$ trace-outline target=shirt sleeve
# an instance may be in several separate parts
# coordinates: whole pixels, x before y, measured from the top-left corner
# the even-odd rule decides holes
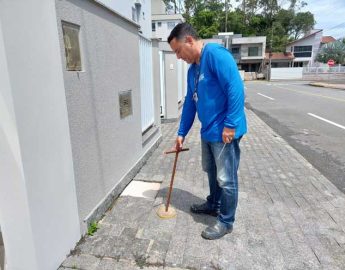
[[[234,59],[228,50],[222,47],[219,47],[210,52],[208,59],[209,65],[212,72],[217,78],[220,85],[227,99],[226,110],[227,111],[226,116],[224,120],[224,126],[230,128],[235,129],[239,125],[241,120],[243,116],[244,108],[244,86]]]
[[[194,99],[193,101],[193,96],[192,83],[191,85],[192,79],[193,79],[191,75],[192,75],[191,68],[188,71],[188,84],[187,93],[184,102],[181,119],[179,128],[178,132],[178,136],[180,136],[185,137],[188,133],[194,121],[196,113],[196,107]]]

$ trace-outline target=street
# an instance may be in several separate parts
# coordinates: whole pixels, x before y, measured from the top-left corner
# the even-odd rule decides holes
[[[246,82],[246,107],[252,110],[275,131],[281,136],[328,179],[345,194],[345,95],[345,91],[336,89],[309,86],[306,82],[299,81],[279,82],[271,82],[261,81],[259,82]]]

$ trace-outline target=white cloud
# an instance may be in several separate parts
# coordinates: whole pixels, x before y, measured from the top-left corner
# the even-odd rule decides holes
[[[336,38],[345,37],[345,0],[310,0],[306,2],[309,4],[301,10],[304,11],[309,11],[314,14],[314,17],[316,21],[315,29],[323,29],[323,35],[330,35]]]

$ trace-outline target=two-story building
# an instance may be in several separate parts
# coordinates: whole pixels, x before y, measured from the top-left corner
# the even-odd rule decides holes
[[[232,54],[240,70],[244,70],[246,72],[258,72],[262,66],[265,56],[266,41],[266,37],[264,36],[243,37],[242,34],[235,34],[232,32],[228,32],[226,33],[218,33],[218,35],[213,36],[213,39],[208,41],[222,40],[223,46],[227,48]]]
[[[293,62],[293,67],[313,66],[316,60],[315,60],[320,48],[322,39],[322,34],[323,30],[312,30],[310,33],[299,39],[289,43],[286,46],[286,53],[292,53],[294,57]]]

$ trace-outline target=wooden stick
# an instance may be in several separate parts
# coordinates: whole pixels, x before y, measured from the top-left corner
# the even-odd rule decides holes
[[[176,168],[179,152],[188,151],[189,151],[189,148],[184,148],[186,149],[182,149],[179,151],[175,150],[171,151],[166,151],[165,154],[175,153],[175,157],[173,169],[171,178],[169,190],[167,199],[165,211],[166,211],[167,213],[170,202],[170,201],[172,190],[174,178],[176,170]]]
[[[175,150],[165,151],[164,154],[176,153],[177,152],[189,151],[189,148],[184,148],[179,151]]]

